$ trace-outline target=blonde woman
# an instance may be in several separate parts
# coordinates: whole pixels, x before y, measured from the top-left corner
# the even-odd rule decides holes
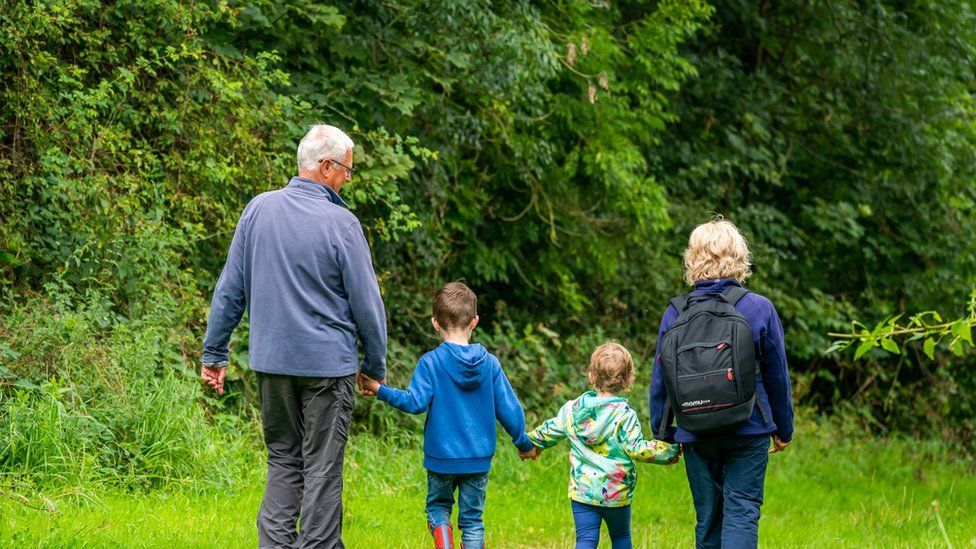
[[[684,255],[685,281],[695,289],[686,296],[672,300],[662,317],[651,381],[650,397],[652,426],[658,438],[683,445],[687,475],[697,516],[696,546],[700,548],[735,547],[756,547],[764,480],[769,454],[783,451],[791,443],[793,432],[793,411],[782,324],[775,309],[767,298],[740,288],[751,273],[751,256],[746,240],[731,222],[720,217],[693,229]],[[718,337],[712,346],[708,337],[693,337],[700,342],[673,348],[669,343],[694,314],[692,307],[722,312],[714,317],[733,316],[741,323],[747,323],[750,330],[736,328],[737,337],[746,343],[751,330],[752,347],[738,346],[730,339]],[[685,399],[692,401],[672,403],[668,394],[675,394],[679,383],[689,383],[688,378],[703,387],[710,383],[724,390],[732,386],[731,394],[751,394],[754,386],[754,397],[740,404],[731,397],[724,403],[705,398]],[[742,408],[741,419],[718,429],[696,429],[691,426],[702,425],[700,414],[691,421],[680,410],[693,410],[693,414],[714,413],[724,406]],[[670,365],[695,360],[713,363],[712,371],[698,377],[671,373]],[[737,363],[735,374],[726,358],[732,351],[742,351],[759,369]],[[691,350],[698,357],[677,359],[683,350]],[[673,411],[678,415],[678,427],[670,425]]]

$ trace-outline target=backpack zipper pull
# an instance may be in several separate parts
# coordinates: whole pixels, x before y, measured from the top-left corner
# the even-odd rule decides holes
[[[727,371],[727,377],[730,382],[734,380],[734,378],[732,368],[728,368]]]
[[[727,345],[723,342],[721,343],[719,343],[716,348],[720,350],[725,348],[726,346]]]

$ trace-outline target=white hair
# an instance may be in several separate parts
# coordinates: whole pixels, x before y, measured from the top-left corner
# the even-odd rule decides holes
[[[354,144],[350,137],[336,127],[329,125],[317,124],[311,126],[308,132],[299,145],[297,151],[297,158],[299,171],[315,171],[322,160],[335,160],[342,162],[347,152],[353,149]]]

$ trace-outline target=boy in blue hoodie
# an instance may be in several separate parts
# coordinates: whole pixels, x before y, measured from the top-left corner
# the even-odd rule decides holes
[[[522,458],[536,458],[539,452],[526,435],[523,409],[496,357],[479,344],[469,344],[471,333],[478,322],[476,295],[462,282],[451,282],[442,287],[434,297],[432,323],[444,342],[420,358],[407,390],[394,389],[368,378],[363,383],[364,394],[375,396],[402,411],[413,414],[427,413],[424,436],[424,467],[428,470],[427,521],[437,549],[453,549],[453,534],[451,519],[455,491],[458,491],[458,525],[461,532],[461,548],[478,549],[484,548],[484,525],[482,519],[489,471],[496,444],[496,419],[510,435]]]

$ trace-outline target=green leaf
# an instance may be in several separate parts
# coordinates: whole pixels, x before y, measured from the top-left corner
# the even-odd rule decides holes
[[[878,322],[872,331],[871,334],[877,336],[887,329],[887,321]]]
[[[953,323],[951,331],[953,335],[962,340],[973,346],[972,331],[965,318]]]
[[[923,347],[923,351],[930,360],[934,360],[934,352],[936,344],[935,340],[930,337],[925,340]]]
[[[861,358],[865,354],[876,346],[875,340],[869,339],[862,342],[858,347],[855,353],[854,361],[855,361]]]
[[[889,338],[885,338],[881,340],[881,345],[883,349],[890,352],[895,354],[899,354],[900,350],[896,342]]]
[[[956,338],[950,345],[950,349],[952,353],[956,356],[962,356],[964,351],[963,344],[963,340]]]
[[[825,355],[845,350],[852,345],[853,341],[851,340],[839,340],[832,343],[824,352]]]

